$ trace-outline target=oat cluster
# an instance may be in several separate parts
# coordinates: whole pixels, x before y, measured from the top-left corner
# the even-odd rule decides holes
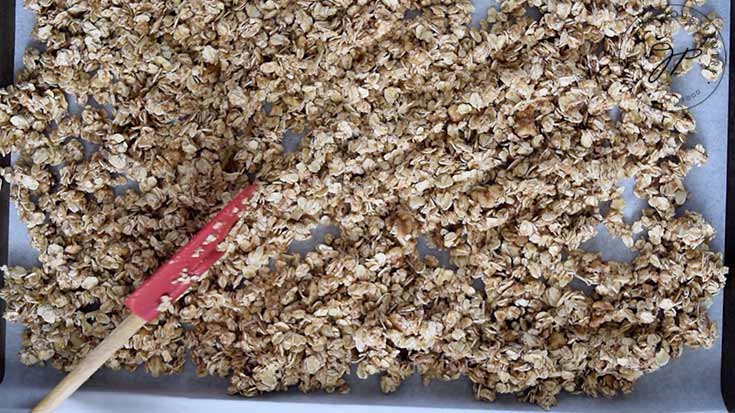
[[[26,325],[21,361],[69,369],[127,316],[122,300],[246,184],[256,179],[261,189],[227,243],[227,254],[185,298],[161,306],[164,313],[110,360],[108,367],[132,369],[142,365],[153,375],[179,372],[189,352],[199,374],[230,377],[230,393],[251,396],[296,386],[302,390],[348,391],[344,377],[353,370],[362,378],[379,373],[382,391],[393,392],[408,375],[419,372],[425,380],[470,378],[477,398],[490,401],[503,392],[549,408],[561,391],[608,396],[629,391],[641,375],[664,366],[688,347],[710,347],[717,329],[706,313],[711,300],[725,285],[722,257],[708,248],[714,230],[697,212],[675,212],[688,199],[684,179],[691,168],[707,160],[703,147],[686,145],[696,121],[678,105],[669,76],[643,81],[662,56],[648,54],[656,36],[639,36],[623,55],[620,46],[632,22],[666,3],[658,0],[506,0],[489,11],[478,27],[470,25],[473,6],[469,0],[279,0],[231,1],[26,0],[39,19],[34,33],[46,48],[27,50],[17,84],[0,92],[0,152],[17,154],[17,164],[3,173],[40,256],[40,268],[8,268],[2,296],[8,301],[7,320]],[[637,254],[631,262],[608,262],[579,248],[604,226]],[[634,176],[636,196],[649,200],[641,220],[625,221],[621,180]],[[336,228],[316,250],[301,257],[291,249],[321,224]],[[416,252],[422,241],[449,255],[450,266]],[[303,136],[296,151],[285,151],[283,141]],[[665,23],[643,33],[672,36]],[[81,110],[70,114],[72,96],[80,103]],[[619,107],[619,120],[609,113]]]

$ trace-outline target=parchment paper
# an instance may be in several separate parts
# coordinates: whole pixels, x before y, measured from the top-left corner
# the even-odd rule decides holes
[[[273,412],[277,411],[306,412],[317,410],[324,413],[369,411],[380,412],[412,412],[439,409],[447,412],[474,409],[498,412],[541,411],[538,407],[516,402],[514,396],[502,396],[493,404],[473,401],[471,384],[466,380],[451,382],[435,382],[425,388],[416,376],[404,383],[396,393],[387,396],[380,393],[377,378],[362,381],[353,376],[349,379],[352,390],[349,395],[301,394],[295,391],[268,395],[254,399],[233,398],[226,395],[227,380],[209,377],[197,379],[190,365],[183,374],[154,379],[141,370],[135,373],[101,370],[57,412],[124,412],[137,411],[206,412]],[[563,412],[720,412],[726,411],[720,394],[720,341],[709,350],[686,350],[682,357],[654,373],[646,375],[639,381],[633,393],[612,399],[593,399],[579,396],[561,395],[559,404],[552,410]],[[710,158],[707,164],[692,171],[687,180],[687,185],[692,194],[686,208],[701,212],[718,231],[712,246],[715,250],[723,252],[724,236],[727,143],[728,80],[727,68],[722,84],[708,101],[692,110],[699,127],[689,141],[704,144]],[[50,368],[25,367],[18,360],[21,326],[9,325],[7,341],[7,365],[5,382],[0,385],[0,413],[14,413],[26,411],[62,378],[62,374]],[[25,227],[19,220],[15,208],[11,206],[10,241],[10,265],[34,266],[36,254],[29,245]],[[33,24],[33,15],[23,8],[22,0],[17,0],[16,39],[16,69],[21,68],[22,51],[31,41],[30,34]],[[603,230],[600,236],[586,244],[586,249],[602,251],[604,259],[625,259],[631,256],[619,240],[611,240]],[[726,0],[708,1],[705,11],[713,11],[725,18],[726,24],[722,32],[728,52],[730,41],[730,2]],[[646,202],[635,198],[627,191],[628,217],[636,216],[636,207]],[[720,296],[711,307],[711,316],[720,326],[722,301]],[[479,0],[476,20],[495,1]]]

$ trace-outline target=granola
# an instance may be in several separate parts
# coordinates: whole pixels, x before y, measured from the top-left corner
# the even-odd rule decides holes
[[[687,347],[711,347],[717,332],[705,309],[726,282],[722,257],[708,248],[715,230],[696,212],[674,213],[688,199],[684,179],[691,168],[707,161],[703,147],[685,145],[696,124],[687,110],[679,111],[669,75],[639,86],[651,67],[638,48],[618,59],[625,30],[650,7],[665,7],[665,1],[505,0],[473,28],[471,1],[319,1],[305,0],[154,2],[25,1],[38,18],[34,34],[47,47],[27,49],[17,84],[0,91],[0,152],[18,154],[16,166],[3,171],[41,261],[39,269],[8,268],[2,296],[8,301],[7,320],[25,324],[21,361],[69,370],[126,316],[122,300],[209,219],[221,204],[255,178],[261,187],[224,246],[227,255],[181,301],[162,300],[163,313],[108,362],[108,367],[132,369],[142,365],[153,375],[180,372],[189,351],[199,374],[230,377],[230,393],[250,396],[297,386],[302,390],[349,391],[344,378],[354,365],[360,378],[380,373],[382,391],[393,392],[405,378],[418,371],[425,380],[469,377],[479,399],[493,400],[500,392],[549,408],[561,391],[608,396],[629,391],[640,376],[663,366]],[[602,223],[637,254],[632,262],[605,262],[597,253],[582,252],[579,245],[595,236]],[[635,177],[635,195],[649,201],[640,221],[624,222],[621,180]],[[700,60],[707,76],[719,77],[716,37],[704,26],[696,34],[709,46]],[[292,249],[319,225],[336,228],[317,249],[302,256]],[[449,255],[451,266],[416,252],[422,241]],[[296,135],[303,136],[295,149],[283,142]],[[576,288],[573,279],[589,285],[590,293]],[[621,109],[619,122],[608,114],[613,107]]]

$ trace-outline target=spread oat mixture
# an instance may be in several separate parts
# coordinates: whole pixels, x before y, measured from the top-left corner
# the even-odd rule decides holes
[[[256,180],[261,188],[226,245],[227,256],[181,300],[161,306],[166,311],[112,358],[107,367],[133,369],[142,366],[153,375],[179,373],[190,354],[198,374],[230,377],[230,393],[249,396],[296,387],[304,391],[348,392],[345,378],[353,369],[361,379],[378,373],[382,391],[393,392],[415,371],[426,380],[470,378],[477,398],[491,401],[501,392],[549,408],[561,391],[606,397],[631,390],[638,378],[680,356],[685,347],[709,347],[718,333],[706,310],[726,280],[721,256],[707,247],[715,232],[699,213],[677,210],[688,199],[684,179],[690,169],[707,161],[703,147],[686,143],[696,123],[671,90],[671,73],[648,83],[648,72],[665,56],[649,53],[653,41],[673,36],[673,24],[653,19],[623,47],[630,25],[665,5],[661,0],[505,0],[472,26],[473,2],[466,0],[192,0],[25,0],[38,19],[34,33],[44,47],[27,49],[16,84],[0,92],[0,152],[17,154],[17,165],[2,171],[40,257],[40,268],[8,268],[2,296],[8,303],[7,320],[24,324],[22,362],[68,370],[127,316],[122,300],[242,188]],[[693,66],[709,79],[718,79],[724,66],[718,56],[720,19],[713,15],[707,23],[688,25],[704,52]],[[610,262],[578,248],[604,226],[636,253],[632,262]],[[635,194],[649,202],[638,221],[624,220],[621,180],[635,177]],[[301,256],[289,248],[321,224],[336,228],[314,252]],[[422,239],[450,255],[449,266],[416,251]],[[303,135],[296,151],[284,151],[284,140]],[[70,114],[72,97],[82,108]]]

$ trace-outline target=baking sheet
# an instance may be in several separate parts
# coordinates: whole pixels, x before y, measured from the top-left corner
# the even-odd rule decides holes
[[[154,379],[141,370],[134,373],[105,370],[98,372],[84,388],[75,394],[58,412],[130,411],[136,409],[196,412],[214,409],[221,412],[286,410],[295,412],[310,411],[317,407],[324,412],[364,411],[369,405],[371,411],[408,412],[441,408],[445,411],[480,409],[500,412],[513,411],[540,411],[539,407],[516,402],[514,396],[502,396],[493,404],[473,401],[471,384],[466,380],[451,382],[434,382],[428,387],[423,386],[417,377],[413,377],[401,386],[398,392],[387,396],[380,393],[377,377],[364,381],[350,377],[352,390],[349,395],[301,394],[296,391],[268,395],[255,399],[232,398],[226,395],[226,380],[210,377],[197,379],[188,365],[185,374]],[[725,412],[720,389],[721,340],[709,350],[687,350],[682,357],[654,373],[646,375],[639,381],[633,393],[612,399],[593,399],[580,396],[562,395],[554,411],[573,412]],[[686,181],[692,196],[685,207],[702,213],[718,232],[711,246],[721,253],[724,249],[724,239],[727,169],[727,133],[729,77],[727,69],[722,84],[706,102],[692,110],[698,125],[696,134],[689,141],[703,144],[709,153],[709,162],[691,172]],[[20,364],[17,355],[20,345],[21,325],[8,325],[6,373],[5,382],[0,385],[0,413],[13,413],[25,411],[62,378],[62,374],[50,368],[29,368]],[[29,245],[25,228],[18,218],[15,208],[11,204],[10,213],[9,259],[11,265],[34,266],[37,255]],[[16,0],[15,67],[20,68],[23,49],[30,43],[33,15],[23,8],[21,0]],[[619,240],[611,240],[603,233],[585,246],[589,249],[603,251],[605,259],[622,259],[630,255]],[[726,0],[708,1],[703,11],[714,11],[725,19],[726,25],[722,32],[728,52],[730,43],[730,2]],[[712,307],[711,316],[721,327],[722,313],[722,297],[718,296]],[[477,0],[479,17],[496,1]],[[625,212],[632,217],[638,212],[632,206]]]
[[[0,0],[0,87],[5,87],[13,82],[14,62],[7,57],[12,56],[14,49],[14,27],[15,15],[14,0]],[[9,185],[3,185],[0,189],[0,265],[6,265],[8,257],[7,238],[8,240],[8,209],[4,206],[8,205],[9,195]],[[4,378],[5,362],[5,353],[4,348],[6,323],[0,318],[0,384]],[[0,168],[10,165],[10,157],[6,155],[0,158]],[[0,315],[4,310],[4,303],[0,300]],[[3,284],[3,276],[0,272],[0,288]]]

